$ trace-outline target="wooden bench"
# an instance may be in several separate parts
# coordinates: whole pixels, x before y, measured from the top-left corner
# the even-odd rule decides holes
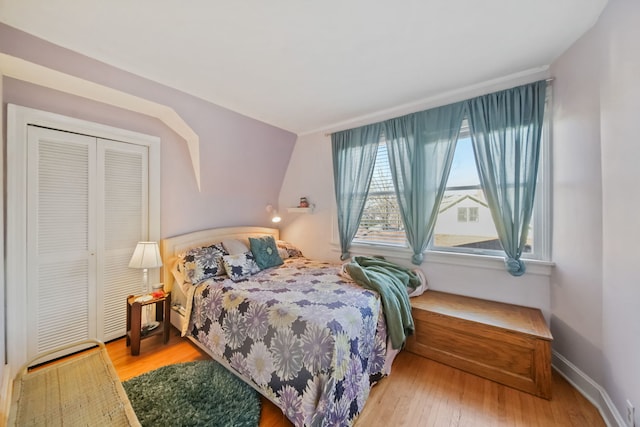
[[[500,383],[547,399],[551,399],[551,342],[553,338],[541,313],[538,309],[490,301],[434,291],[427,291],[423,295],[411,299],[416,333],[407,340],[406,349],[411,352]]]

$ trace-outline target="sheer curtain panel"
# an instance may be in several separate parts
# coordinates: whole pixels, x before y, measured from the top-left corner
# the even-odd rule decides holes
[[[419,266],[424,259],[423,254],[433,233],[438,211],[445,189],[464,113],[464,103],[460,102],[384,121],[385,138],[387,142],[389,160],[396,194],[408,242],[413,251],[412,263]]]
[[[505,261],[507,269],[512,275],[519,276],[525,273],[525,266],[520,258],[527,240],[528,230],[532,215],[538,169],[545,102],[546,82],[542,80],[534,83],[478,97],[467,101],[469,124],[477,167],[481,184],[484,190],[500,241],[507,256]]]
[[[357,231],[367,197],[376,157],[380,137],[381,125],[379,123],[339,132],[331,134],[335,192],[337,205],[338,227],[341,250],[341,261],[349,258],[349,247]]]

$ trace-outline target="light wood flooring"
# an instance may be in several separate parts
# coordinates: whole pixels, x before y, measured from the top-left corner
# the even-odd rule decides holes
[[[552,400],[548,401],[534,396],[464,372],[405,351],[399,354],[394,363],[392,373],[373,388],[363,411],[355,426],[461,426],[537,426],[541,427],[558,426],[606,426],[597,409],[559,375],[553,371]],[[161,338],[151,338],[142,342],[140,356],[131,356],[123,338],[107,344],[107,350],[122,381],[165,365],[210,358],[187,339],[181,339],[173,329],[168,345],[162,345]],[[262,397],[261,427],[292,426],[278,408]]]

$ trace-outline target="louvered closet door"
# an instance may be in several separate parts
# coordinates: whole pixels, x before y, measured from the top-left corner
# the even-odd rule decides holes
[[[128,268],[129,261],[138,241],[148,240],[149,171],[147,146],[114,141],[32,126],[28,126],[27,251],[28,266],[27,288],[28,358],[62,345],[90,338],[96,338],[105,341],[124,336],[126,332],[126,296],[141,293],[142,271]]]
[[[102,225],[98,229],[98,259],[103,261],[98,264],[98,303],[99,317],[104,320],[98,323],[98,335],[105,341],[123,336],[126,332],[126,296],[141,293],[142,283],[142,270],[128,268],[129,261],[138,241],[148,241],[148,150],[145,146],[98,139],[98,177],[104,177],[98,188],[98,223]]]
[[[96,336],[96,292],[96,243],[95,172],[96,138],[47,129],[28,126],[27,233],[27,302],[28,358],[61,345]]]

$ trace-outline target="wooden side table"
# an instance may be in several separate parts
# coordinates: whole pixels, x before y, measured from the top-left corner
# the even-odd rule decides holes
[[[131,346],[131,354],[135,356],[140,354],[140,342],[143,339],[162,334],[164,344],[168,343],[170,328],[170,317],[171,297],[171,293],[166,293],[161,297],[153,298],[147,301],[136,301],[137,296],[130,295],[127,299],[127,307],[126,324],[127,330],[126,343],[127,347]],[[146,332],[142,330],[142,326],[141,322],[142,316],[142,307],[152,304],[155,304],[156,310],[156,319],[159,323],[158,327]]]

